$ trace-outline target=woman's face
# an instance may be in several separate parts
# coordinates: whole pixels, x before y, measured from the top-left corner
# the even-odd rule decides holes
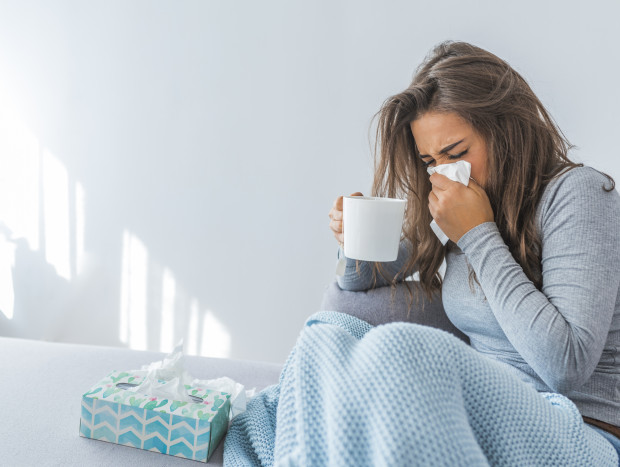
[[[410,123],[411,130],[417,146],[420,157],[426,166],[432,166],[456,162],[461,159],[471,163],[471,177],[484,188],[488,177],[487,168],[487,153],[485,140],[466,121],[456,114],[452,113],[440,113],[429,111]]]

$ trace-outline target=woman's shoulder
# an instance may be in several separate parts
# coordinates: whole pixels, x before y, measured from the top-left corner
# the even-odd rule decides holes
[[[544,217],[553,212],[561,212],[565,215],[569,215],[576,210],[584,208],[590,210],[609,205],[609,203],[620,206],[620,196],[614,188],[614,182],[605,174],[591,166],[579,166],[572,168],[568,168],[562,171],[551,180],[546,187],[539,204],[540,214]]]
[[[564,169],[549,182],[542,196],[542,202],[547,201],[558,196],[569,197],[584,197],[586,194],[591,195],[598,192],[602,195],[610,192],[614,184],[610,178],[605,174],[592,167],[586,165]]]
[[[603,186],[608,190],[612,185],[611,181],[605,174],[590,166],[583,165],[571,168],[567,168],[559,172],[559,174],[554,177],[549,184],[546,191],[591,186],[598,186],[603,190]]]

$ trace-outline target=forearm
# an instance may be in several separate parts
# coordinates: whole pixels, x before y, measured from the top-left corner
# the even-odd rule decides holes
[[[543,286],[541,291],[535,287],[512,256],[494,223],[484,223],[473,229],[461,238],[458,244],[465,254],[478,279],[496,319],[510,342],[524,359],[551,388],[563,392],[574,389],[584,383],[594,371],[600,357],[614,310],[615,300],[620,280],[614,258],[617,254],[607,252],[598,239],[587,238],[574,231],[573,243],[550,245],[546,252],[547,257],[543,264]]]
[[[342,290],[357,291],[367,290],[374,287],[379,287],[388,285],[394,278],[398,281],[401,281],[412,273],[402,272],[403,267],[409,258],[410,253],[408,249],[405,241],[401,241],[397,258],[395,261],[381,263],[384,274],[378,272],[373,276],[373,262],[365,261],[357,261],[353,259],[344,257],[344,253],[340,247],[338,251],[338,258],[346,258],[346,266],[344,275],[337,277],[337,282]]]

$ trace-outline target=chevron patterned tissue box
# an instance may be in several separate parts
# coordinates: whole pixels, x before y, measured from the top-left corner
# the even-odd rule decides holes
[[[185,386],[189,396],[194,402],[187,402],[148,396],[125,389],[140,384],[142,377],[133,373],[114,371],[82,396],[80,428],[80,436],[119,444],[203,462],[207,461],[227,431],[229,418],[230,394],[202,387]]]

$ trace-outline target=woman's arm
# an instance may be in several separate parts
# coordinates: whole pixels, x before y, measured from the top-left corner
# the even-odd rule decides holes
[[[549,387],[558,392],[567,392],[577,388],[588,380],[600,359],[610,326],[620,285],[620,197],[616,191],[606,192],[601,187],[611,184],[603,175],[589,168],[571,170],[546,189],[539,211],[541,223],[543,291],[537,289],[511,255],[494,222],[486,222],[470,230],[457,242],[475,272],[494,315],[513,346]]]
[[[358,261],[359,267],[359,274],[356,268],[356,260],[348,258],[346,258],[346,268],[343,276],[337,276],[337,281],[340,288],[344,290],[353,291],[360,291],[367,290],[373,287],[374,283],[372,273],[373,263],[366,261]],[[408,247],[409,243],[405,240],[401,240],[398,255],[395,261],[381,263],[385,272],[390,279],[396,277],[397,281],[401,281],[413,273],[413,272],[397,274],[408,259],[410,253]],[[388,285],[390,283],[385,280],[381,274],[377,273],[376,278],[376,287]],[[339,247],[338,254],[338,258],[344,257],[343,251]]]

